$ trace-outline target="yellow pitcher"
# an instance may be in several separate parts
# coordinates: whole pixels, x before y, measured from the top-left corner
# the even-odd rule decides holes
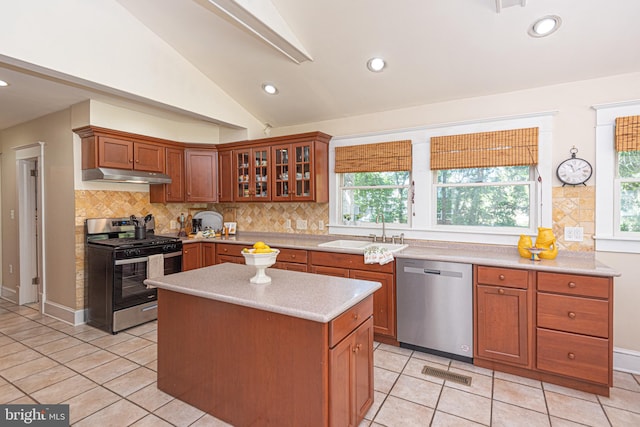
[[[557,255],[558,251],[558,247],[555,236],[551,228],[538,227],[538,235],[536,239],[536,248],[546,249],[538,255],[543,259],[554,259]]]
[[[532,240],[530,236],[526,235],[521,235],[519,240],[518,243],[518,251],[521,257],[528,258],[532,258],[531,253],[526,249],[532,247]]]

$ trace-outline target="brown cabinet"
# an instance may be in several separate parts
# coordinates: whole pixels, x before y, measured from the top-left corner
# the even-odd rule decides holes
[[[216,257],[216,244],[212,242],[201,242],[202,250],[202,267],[212,266],[216,263],[215,255]]]
[[[153,203],[185,202],[185,173],[184,150],[179,148],[166,148],[165,155],[165,173],[171,177],[172,182],[169,184],[156,184],[150,185],[150,202]]]
[[[234,179],[233,158],[233,151],[222,151],[218,153],[218,202],[233,202]]]
[[[307,272],[307,251],[295,249],[281,248],[276,262],[273,266],[273,268],[294,271]]]
[[[220,200],[240,202],[245,201],[305,201],[328,202],[328,144],[331,136],[318,132],[307,133],[225,144],[218,147],[220,163]],[[223,160],[232,170],[222,170]]]
[[[182,270],[185,271],[196,269],[202,267],[202,248],[199,242],[183,244]]]
[[[262,147],[260,148],[253,148],[237,149],[233,151],[233,169],[235,174],[234,201],[270,201],[269,168],[269,159],[270,155],[268,147]]]
[[[239,244],[217,243],[215,248],[216,254],[216,264],[228,262],[239,264],[245,264],[244,258],[241,253],[244,246]]]
[[[612,385],[612,318],[613,278],[479,266],[474,266],[475,285],[474,290],[475,341],[474,364],[484,367],[515,374],[607,396]]]
[[[132,169],[153,172],[164,172],[164,147],[153,144],[138,142],[116,138],[103,136],[98,136],[98,163],[99,167],[122,169]]]
[[[320,195],[320,201],[324,201],[324,194],[316,192],[315,187],[316,182],[322,184],[325,173],[315,166],[315,158],[322,159],[323,152],[316,153],[314,141],[292,144],[272,146],[272,166],[271,170],[272,182],[272,201],[315,201]],[[319,145],[320,149],[324,149],[324,145]]]
[[[612,385],[612,280],[608,278],[556,273],[539,272],[537,276],[537,326],[536,330],[537,346],[536,366],[538,370],[599,384],[607,388]]]
[[[329,426],[357,426],[373,403],[373,317],[369,318],[329,351],[330,374],[329,379],[329,409],[330,419]]]
[[[310,251],[310,272],[320,274],[380,282],[383,286],[373,294],[374,312],[374,329],[376,340],[393,344],[397,343],[396,318],[395,308],[396,304],[395,298],[396,294],[395,287],[395,262],[389,263],[382,266],[378,264],[364,264],[363,256],[359,255],[327,252],[320,252]]]
[[[185,153],[186,187],[185,202],[217,202],[217,152],[214,150],[192,149],[186,149]]]

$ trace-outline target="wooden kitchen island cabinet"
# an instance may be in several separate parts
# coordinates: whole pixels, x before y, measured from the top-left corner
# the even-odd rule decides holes
[[[254,267],[227,263],[145,281],[158,287],[158,388],[171,395],[235,426],[271,425],[276,426],[357,426],[373,403],[373,293],[380,284],[364,281],[320,276],[280,270],[269,270],[273,283],[266,285],[249,285],[249,278],[255,274]]]

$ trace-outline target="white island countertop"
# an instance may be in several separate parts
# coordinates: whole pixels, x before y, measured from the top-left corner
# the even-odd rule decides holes
[[[319,322],[327,323],[380,288],[382,284],[375,282],[268,268],[266,272],[272,279],[271,284],[251,284],[248,280],[256,274],[256,267],[238,264],[224,263],[156,278],[146,279],[143,283],[159,288],[196,296],[282,314]]]

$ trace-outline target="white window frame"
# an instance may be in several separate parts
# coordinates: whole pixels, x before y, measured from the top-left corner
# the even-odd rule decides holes
[[[595,171],[596,182],[595,213],[596,222],[595,241],[596,251],[633,253],[640,253],[640,233],[619,232],[620,192],[620,180],[617,175],[617,152],[615,148],[615,121],[617,117],[640,115],[640,100],[626,102],[598,105],[592,106],[596,111],[596,158],[598,162]]]
[[[436,125],[418,128],[351,136],[335,137],[331,140],[329,154],[329,234],[367,236],[373,233],[380,235],[381,224],[377,224],[367,227],[344,226],[341,222],[338,197],[340,197],[338,177],[335,173],[335,147],[375,143],[382,141],[401,140],[412,140],[412,164],[410,198],[414,199],[410,207],[410,228],[387,225],[387,236],[404,233],[405,238],[412,239],[507,245],[515,245],[520,234],[536,235],[538,226],[552,227],[552,183],[553,179],[552,158],[552,129],[554,112],[541,112],[524,115]],[[435,175],[430,168],[430,137],[514,129],[538,126],[538,170],[543,182],[536,181],[533,187],[536,202],[532,207],[531,229],[478,230],[478,227],[466,228],[435,227],[435,211],[432,207]]]

